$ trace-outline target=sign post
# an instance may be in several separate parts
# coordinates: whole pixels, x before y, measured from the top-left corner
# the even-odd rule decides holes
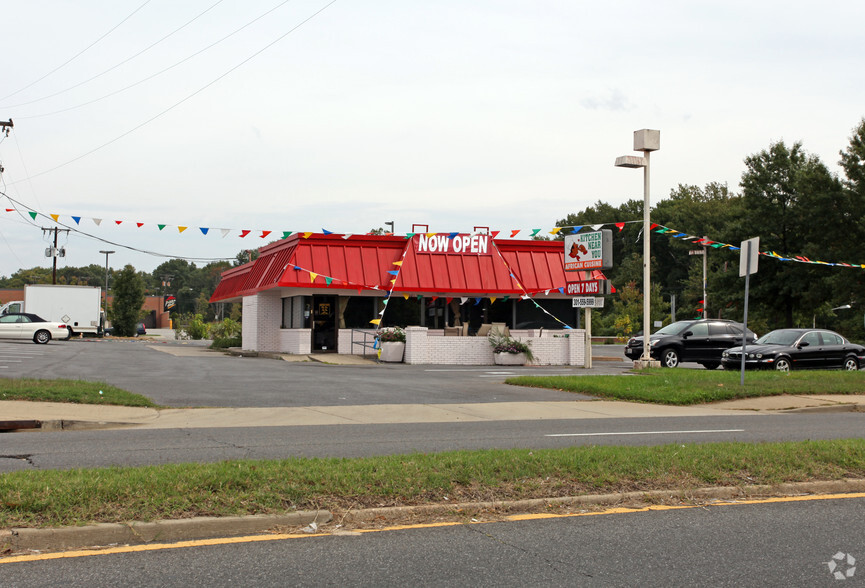
[[[613,267],[612,252],[612,230],[601,230],[600,231],[584,232],[565,236],[564,243],[564,268],[566,272],[609,269]],[[591,308],[598,308],[603,307],[603,298],[587,297],[581,297],[590,294],[606,294],[610,292],[608,280],[591,280],[576,282],[567,282],[567,294],[581,296],[573,299],[573,308],[585,308],[586,336],[586,343],[584,368],[592,368],[591,329]]]
[[[740,386],[744,386],[745,363],[746,357],[748,308],[750,275],[757,272],[759,249],[759,236],[742,242],[740,248],[740,277],[744,276],[746,280],[745,285],[744,315],[743,320],[742,345],[741,367]]]

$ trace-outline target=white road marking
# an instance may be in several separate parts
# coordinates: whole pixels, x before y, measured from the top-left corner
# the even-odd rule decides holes
[[[586,433],[556,434],[547,434],[546,437],[577,437],[600,436],[635,435],[654,435],[677,434],[723,433],[744,432],[744,429],[720,429],[718,430],[695,430],[661,431],[640,431],[618,432]]]

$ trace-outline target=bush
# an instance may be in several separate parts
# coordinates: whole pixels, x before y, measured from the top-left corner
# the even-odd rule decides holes
[[[530,342],[524,342],[502,334],[498,331],[494,331],[489,335],[488,340],[493,349],[494,353],[513,353],[511,354],[525,353],[528,361],[532,361],[534,357],[530,347]]]
[[[177,326],[175,330],[175,339],[188,339],[199,340],[209,338],[210,325],[204,321],[201,314],[186,314],[176,317]]]
[[[214,338],[212,343],[210,347],[212,349],[226,349],[232,347],[242,347],[242,338],[238,336],[231,338]]]
[[[240,336],[241,332],[241,323],[230,318],[226,318],[222,321],[211,325],[210,330],[211,337],[215,340],[236,338]]]
[[[405,342],[406,338],[404,330],[399,327],[392,328],[381,330],[377,335],[380,342]]]

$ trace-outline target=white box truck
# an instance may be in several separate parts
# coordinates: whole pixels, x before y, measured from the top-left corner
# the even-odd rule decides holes
[[[101,288],[88,286],[37,284],[39,285],[25,285],[23,301],[12,301],[0,306],[0,315],[15,312],[25,312],[35,314],[46,320],[64,322],[70,330],[70,336],[82,333],[94,334],[98,336],[103,336],[104,320],[101,303]]]

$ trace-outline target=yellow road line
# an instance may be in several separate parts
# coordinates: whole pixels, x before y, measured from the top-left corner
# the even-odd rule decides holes
[[[599,511],[572,513],[541,513],[510,515],[494,521],[424,523],[408,525],[397,525],[376,529],[353,529],[352,533],[373,533],[387,531],[418,529],[501,522],[512,522],[573,517],[636,513],[654,511],[678,510],[720,506],[730,506],[846,499],[865,498],[865,492],[852,493],[777,497],[755,499],[726,499],[703,504],[687,505],[651,505],[643,507],[613,507]],[[184,541],[173,543],[166,543],[122,546],[101,549],[81,550],[53,553],[23,555],[0,558],[0,565],[12,563],[140,552],[211,546],[332,536],[332,533],[295,533],[293,534],[272,534]]]

